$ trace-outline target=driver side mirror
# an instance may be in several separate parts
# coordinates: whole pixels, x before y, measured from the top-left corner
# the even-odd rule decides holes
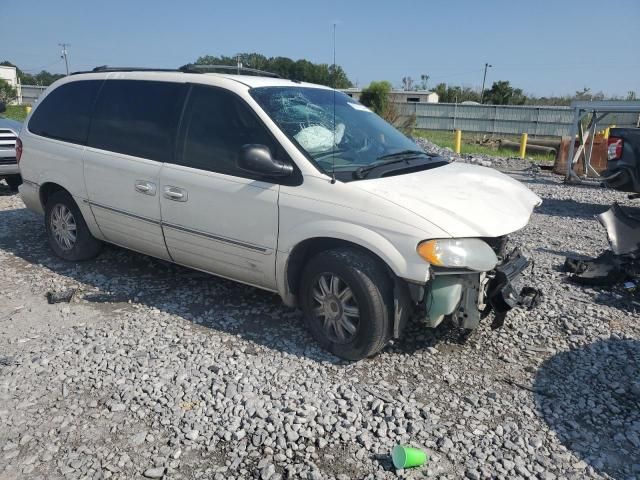
[[[5,103],[0,101],[0,113],[2,113],[6,111],[6,107]]]
[[[291,175],[294,170],[293,166],[278,160],[272,158],[270,150],[267,146],[259,144],[249,144],[242,146],[239,157],[236,165],[241,169],[245,171],[262,175],[278,177],[285,177]]]

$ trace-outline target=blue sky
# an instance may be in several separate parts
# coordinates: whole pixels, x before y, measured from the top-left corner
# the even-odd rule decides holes
[[[429,84],[444,82],[480,88],[485,61],[495,65],[488,73],[487,84],[500,78],[537,95],[571,93],[585,86],[611,94],[624,95],[631,89],[640,94],[640,0],[583,1],[565,0],[528,2],[510,1],[339,1],[267,0],[223,1],[112,0],[100,2],[85,0],[28,1],[0,0],[0,60],[7,59],[30,71],[63,71],[58,42],[69,42],[71,70],[86,69],[101,64],[174,67],[193,61],[203,54],[231,54],[255,51],[270,56],[279,55],[326,63],[332,62],[331,24],[337,23],[337,59],[352,80],[362,86],[373,80],[386,79],[397,85],[406,74],[417,80],[423,72],[431,76]]]

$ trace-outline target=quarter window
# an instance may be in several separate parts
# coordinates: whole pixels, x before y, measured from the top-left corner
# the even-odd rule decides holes
[[[100,86],[104,82],[100,80],[88,80],[86,81],[77,81],[66,83],[56,88],[47,95],[33,113],[28,126],[29,131],[37,135],[78,144],[86,144],[91,112]]]
[[[242,146],[246,144],[262,144],[269,147],[274,157],[284,160],[282,151],[278,148],[273,138],[251,110],[243,101],[233,94],[216,88],[193,85],[183,121],[183,132],[184,140],[178,163],[191,167],[235,176],[253,178],[251,174],[239,169],[235,164]]]
[[[172,160],[175,146],[175,138],[181,110],[183,104],[185,85],[178,83],[130,80],[107,80],[104,85],[97,100],[88,139],[89,146],[110,151],[163,162]]]

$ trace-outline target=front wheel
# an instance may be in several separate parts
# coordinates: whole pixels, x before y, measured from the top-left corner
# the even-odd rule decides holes
[[[45,225],[50,246],[59,257],[69,261],[78,261],[85,260],[95,257],[102,247],[102,243],[91,234],[77,205],[69,193],[65,191],[58,191],[49,198],[45,207]]]
[[[322,252],[311,259],[305,268],[301,283],[300,300],[306,323],[312,334],[322,347],[339,357],[349,360],[359,360],[370,356],[381,350],[389,340],[391,335],[393,298],[391,281],[384,267],[377,258],[355,248],[341,248]]]

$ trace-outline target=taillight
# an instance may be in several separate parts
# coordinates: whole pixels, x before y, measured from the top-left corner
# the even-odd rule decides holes
[[[15,148],[17,164],[18,163],[20,162],[23,151],[23,146],[22,142],[20,138],[19,137],[16,141]]]
[[[622,154],[623,146],[623,140],[622,138],[610,136],[608,139],[608,159],[609,161],[613,160],[617,160],[621,158]]]

